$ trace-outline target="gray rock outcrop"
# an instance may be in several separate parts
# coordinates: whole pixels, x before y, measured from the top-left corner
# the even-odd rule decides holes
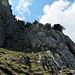
[[[75,70],[70,70],[70,72],[74,75],[75,75]]]
[[[55,53],[54,53],[49,50],[41,54],[39,54],[39,56],[38,63],[44,67],[45,69],[49,69],[54,73],[58,75],[60,72],[60,70],[67,69],[65,68],[75,69],[75,61],[72,59],[75,59],[75,58],[71,53],[67,51],[68,53],[69,54],[63,53],[62,53],[61,49],[59,52]],[[66,55],[69,55],[67,54],[72,55],[70,57]],[[74,70],[70,70],[73,72],[74,72]],[[57,49],[56,51],[58,51]],[[70,58],[71,58],[71,59],[70,60]]]
[[[27,56],[23,55],[19,55],[20,59],[19,62],[20,60],[20,64],[27,65],[29,65],[29,58]]]
[[[58,74],[59,70],[60,68],[60,70],[66,68],[68,68],[75,69],[75,43],[67,36],[61,31],[60,31],[56,29],[52,29],[51,24],[48,24],[44,25],[38,22],[36,23],[30,24],[32,23],[28,23],[28,25],[23,22],[25,21],[16,20],[14,15],[12,13],[11,7],[8,2],[8,0],[0,0],[0,47],[6,48],[7,49],[19,51],[30,52],[35,52],[33,53],[43,51],[45,52],[45,56],[44,56],[40,54],[39,57],[38,63],[39,63],[45,67],[47,69],[51,69],[56,73]],[[22,59],[22,63],[25,64],[25,61],[23,56]]]
[[[3,24],[2,20],[0,16],[0,47],[4,46],[5,38],[5,31],[4,22]]]

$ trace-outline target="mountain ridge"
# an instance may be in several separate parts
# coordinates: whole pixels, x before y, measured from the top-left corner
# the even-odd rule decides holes
[[[12,14],[11,5],[10,6],[8,0],[1,0],[0,3],[0,47],[3,48],[8,49],[14,51],[22,52],[31,53],[31,55],[35,60],[37,64],[41,64],[39,65],[43,67],[43,68],[47,70],[51,70],[54,73],[58,75],[60,71],[61,70],[68,69],[66,68],[73,69],[74,71],[75,67],[75,43],[66,35],[62,32],[63,27],[59,24],[54,24],[57,25],[53,28],[52,29],[51,24],[48,23],[44,25],[40,23],[37,21],[36,21],[32,23],[27,22],[25,25],[24,21],[16,20],[15,15]],[[38,52],[38,58],[33,57],[32,55],[36,55]],[[21,55],[22,59],[26,59],[22,56]],[[23,60],[23,63],[25,63],[25,60]],[[37,75],[39,74],[35,74],[33,75]],[[30,56],[29,58],[31,58]]]

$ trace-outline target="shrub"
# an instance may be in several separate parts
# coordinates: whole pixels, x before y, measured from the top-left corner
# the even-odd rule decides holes
[[[45,25],[45,29],[50,30],[51,28],[51,24],[50,23],[46,23]]]
[[[21,25],[25,25],[25,22],[21,20],[18,20],[18,24]]]
[[[36,25],[38,23],[40,23],[36,20],[32,23]]]
[[[29,22],[28,23],[27,21],[26,26],[31,26],[33,24]]]
[[[62,32],[62,30],[65,30],[65,28],[59,24],[53,24],[55,25],[51,28],[54,29],[58,30]]]

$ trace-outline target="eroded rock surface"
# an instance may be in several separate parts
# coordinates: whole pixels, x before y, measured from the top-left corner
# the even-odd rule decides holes
[[[53,29],[50,24],[46,23],[48,24],[44,25],[38,22],[36,23],[28,23],[28,25],[23,22],[25,21],[16,20],[15,16],[12,13],[11,7],[8,2],[8,0],[0,0],[0,47],[1,47],[12,50],[20,51],[29,52],[27,53],[32,52],[39,52],[44,51],[45,53],[46,58],[41,55],[40,57],[41,58],[44,57],[43,58],[40,62],[40,58],[39,60],[38,62],[44,66],[44,67],[49,69],[53,69],[54,72],[58,74],[60,68],[61,69],[68,68],[75,69],[75,43],[67,36],[61,31],[57,30],[58,29]],[[24,58],[25,57],[22,57],[22,61]],[[21,62],[24,64],[27,64],[23,62]],[[45,63],[46,63],[45,67],[44,64]],[[48,58],[49,57],[51,58]],[[44,63],[43,62],[44,60]]]

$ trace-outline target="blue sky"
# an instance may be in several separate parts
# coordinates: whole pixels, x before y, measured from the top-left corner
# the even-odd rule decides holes
[[[27,22],[27,21],[32,22],[35,20],[38,20],[39,22],[40,17],[44,14],[43,9],[45,5],[51,5],[53,2],[58,1],[60,0],[8,0],[11,1],[12,5],[13,15],[14,13],[17,17],[21,18]],[[16,9],[19,5],[20,3],[19,4],[20,1],[27,2],[29,2],[31,4],[27,6],[28,9],[30,13],[30,16],[26,10],[26,12],[22,11],[23,13],[20,14],[19,12],[21,12]],[[74,0],[73,0],[69,0],[67,1],[74,2]],[[66,0],[64,0],[64,1],[65,1]],[[20,8],[21,10],[21,7]],[[23,15],[22,16],[22,14],[23,14]]]
[[[27,23],[27,20],[29,22],[33,22],[35,20],[39,20],[39,19],[43,14],[43,9],[45,5],[49,4],[49,5],[53,3],[55,0],[24,0],[24,2],[30,2],[32,4],[28,5],[29,12],[30,10],[30,16],[27,11],[25,12],[24,13],[24,19]],[[11,1],[12,5],[13,14],[14,14],[19,17],[23,18],[23,17],[20,13],[19,15],[19,10],[18,12],[16,8],[19,4],[19,1],[21,0],[16,1],[18,0],[8,0]]]
[[[70,38],[75,42],[75,0],[9,0],[11,5],[12,5],[13,14],[16,15],[16,18],[22,20],[24,20],[26,22],[33,22],[34,20],[38,20],[40,22],[44,24],[47,23],[51,23],[52,25],[56,23],[59,23],[64,26],[66,30],[63,32],[67,35],[71,37]]]

